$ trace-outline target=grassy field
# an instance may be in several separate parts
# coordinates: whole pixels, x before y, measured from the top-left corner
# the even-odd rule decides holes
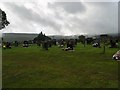
[[[101,54],[101,53],[103,49],[101,48],[94,48],[90,46],[83,47],[83,45],[79,44],[76,47],[74,52],[67,51],[63,51],[59,48],[54,46],[47,51],[46,51],[41,48],[37,46],[32,46],[28,48],[19,47],[15,47],[11,49],[7,49],[2,51],[3,54],[2,57],[3,66],[2,67],[3,71],[2,76],[3,83],[3,88],[117,88],[118,86],[118,62],[114,60],[111,59],[113,54],[119,49],[106,48],[106,52],[105,54]]]

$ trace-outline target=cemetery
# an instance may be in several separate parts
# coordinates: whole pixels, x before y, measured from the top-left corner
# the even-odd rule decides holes
[[[5,43],[4,39],[3,37],[4,45],[7,45],[5,50],[3,45],[3,58],[3,88],[20,88],[18,87],[27,88],[37,88],[35,87],[42,88],[87,88],[117,88],[118,86],[118,65],[120,57],[119,46],[117,49],[116,47],[110,48],[111,44],[110,41],[103,43],[105,42],[97,42],[91,39],[91,38],[87,39],[83,38],[83,36],[76,40],[77,39],[61,39],[57,40],[48,38],[49,37],[41,35],[37,35],[40,37],[35,37],[31,43],[27,41],[20,42],[16,41],[12,43],[8,42]],[[98,43],[101,45],[97,47],[92,46],[94,43]],[[89,40],[89,43],[83,44],[88,40]],[[103,54],[104,46],[105,44],[105,51]],[[7,48],[11,47],[11,49],[7,49]],[[82,40],[86,40],[86,41],[82,41]]]
[[[98,88],[111,88],[115,89],[119,88],[120,83],[119,79],[120,49],[120,37],[118,34],[113,35],[113,31],[117,30],[117,34],[118,33],[116,22],[118,19],[112,17],[117,17],[114,11],[116,11],[118,4],[115,3],[115,5],[108,3],[100,4],[96,3],[96,6],[94,3],[90,4],[83,2],[72,3],[68,2],[57,3],[55,2],[45,2],[39,3],[22,3],[18,5],[14,3],[0,3],[0,28],[1,32],[9,32],[1,36],[0,47],[2,58],[2,68],[0,76],[2,75],[2,86],[3,90],[6,89],[14,89],[45,88],[93,88],[91,89]],[[20,36],[19,39],[15,37],[19,35],[19,31],[21,33],[23,32],[28,33]],[[10,34],[10,37],[4,37]],[[49,34],[54,35],[49,37]],[[110,31],[112,33],[106,33]],[[10,16],[15,17],[14,19]],[[2,11],[1,7],[4,9]],[[43,30],[46,34],[42,32]],[[32,33],[35,32],[35,35]],[[9,17],[7,18],[7,14]]]

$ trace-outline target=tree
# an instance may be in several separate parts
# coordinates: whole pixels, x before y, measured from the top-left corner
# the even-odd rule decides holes
[[[7,26],[9,26],[7,25],[11,23],[7,20],[7,18],[6,13],[0,9],[0,30],[6,27]]]
[[[34,38],[34,42],[37,42],[38,44],[42,42],[43,41],[50,40],[52,39],[41,32],[38,36]]]
[[[84,48],[85,46],[85,36],[84,35],[80,35],[79,37],[79,41],[83,44],[84,44]]]

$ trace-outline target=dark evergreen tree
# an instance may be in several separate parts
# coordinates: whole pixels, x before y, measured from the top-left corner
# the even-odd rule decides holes
[[[44,34],[44,36],[42,32],[38,35],[38,36],[34,38],[34,42],[36,42],[38,44],[42,43],[41,42],[50,40],[52,39]]]
[[[79,36],[79,40],[83,45],[84,43],[84,48],[85,46],[85,44],[86,40],[84,35],[80,35],[82,36]]]
[[[9,23],[10,24],[8,20],[7,19],[6,13],[0,9],[0,30],[6,27],[6,25],[7,27]]]

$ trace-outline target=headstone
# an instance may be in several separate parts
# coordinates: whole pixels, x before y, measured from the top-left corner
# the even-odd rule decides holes
[[[23,43],[23,47],[28,47],[29,45],[28,46],[28,41],[24,41]]]

